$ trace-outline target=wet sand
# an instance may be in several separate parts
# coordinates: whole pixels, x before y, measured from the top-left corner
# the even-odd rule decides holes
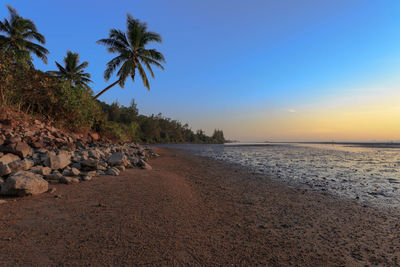
[[[80,266],[121,266],[125,265],[166,266],[211,266],[228,265],[251,266],[261,265],[276,266],[372,266],[377,265],[396,266],[400,264],[400,216],[398,212],[380,210],[351,201],[340,200],[327,194],[291,188],[258,175],[251,174],[247,170],[173,150],[157,149],[162,156],[151,161],[152,171],[135,169],[129,170],[117,177],[105,176],[97,177],[92,181],[74,185],[56,185],[56,193],[18,199],[6,199],[8,203],[0,204],[0,266],[38,266],[57,265]]]

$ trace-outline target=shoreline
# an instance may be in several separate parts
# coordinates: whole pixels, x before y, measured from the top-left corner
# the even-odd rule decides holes
[[[400,234],[398,230],[399,213],[371,207],[364,207],[354,201],[340,199],[325,193],[290,187],[259,174],[251,174],[247,169],[207,158],[195,156],[183,151],[154,147],[161,157],[151,160],[152,170],[129,169],[117,177],[107,176],[96,177],[90,182],[74,185],[57,185],[56,194],[61,198],[55,198],[53,193],[15,199],[7,198],[6,203],[0,205],[0,261],[7,265],[57,265],[67,264],[76,265],[195,265],[268,265],[273,266],[298,265],[303,266],[310,265],[339,266],[388,265],[395,266],[400,264]]]

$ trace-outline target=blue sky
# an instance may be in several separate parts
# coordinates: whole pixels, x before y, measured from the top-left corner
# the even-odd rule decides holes
[[[250,0],[246,1],[232,0],[190,0],[142,0],[86,1],[12,0],[3,2],[16,8],[22,16],[33,19],[39,30],[47,39],[46,46],[50,52],[48,65],[35,61],[37,67],[44,70],[55,69],[54,61],[61,61],[67,50],[79,52],[82,60],[89,61],[88,71],[92,74],[94,91],[98,92],[107,85],[102,76],[106,62],[112,58],[96,41],[107,36],[110,28],[125,29],[126,13],[148,23],[149,29],[161,33],[164,43],[155,47],[164,53],[167,61],[166,71],[156,71],[156,79],[151,80],[151,92],[146,91],[139,79],[133,84],[129,81],[123,89],[115,86],[100,99],[109,103],[116,101],[127,106],[133,97],[137,101],[140,112],[147,114],[162,112],[166,116],[188,123],[195,129],[203,128],[209,133],[215,128],[223,129],[227,138],[245,140],[389,140],[398,138],[400,113],[394,100],[400,98],[398,87],[400,66],[400,1],[290,0]],[[9,15],[4,4],[0,9],[1,18]],[[381,116],[387,116],[387,124],[382,125]],[[373,107],[373,114],[366,115],[364,111]],[[390,113],[383,114],[383,108],[390,108]],[[373,116],[377,122],[367,123]]]

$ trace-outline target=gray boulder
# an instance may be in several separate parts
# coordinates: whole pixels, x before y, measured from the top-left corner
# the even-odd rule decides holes
[[[108,159],[108,163],[112,166],[123,166],[127,165],[127,159],[125,155],[121,152],[116,152],[111,155],[112,156]]]
[[[61,151],[56,155],[50,155],[48,159],[49,167],[54,170],[66,168],[69,164],[71,164],[71,155],[66,151]]]
[[[25,171],[19,171],[7,178],[5,182],[1,185],[1,191],[0,191],[2,195],[13,195],[20,196],[31,195],[35,195],[43,193],[48,190],[48,182],[41,177],[40,175]]]

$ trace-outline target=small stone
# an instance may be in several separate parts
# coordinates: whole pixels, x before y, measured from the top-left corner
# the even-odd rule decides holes
[[[139,159],[139,164],[138,164],[141,169],[151,170],[152,168],[147,162],[141,159],[140,161]]]
[[[30,169],[30,171],[41,175],[46,176],[50,174],[52,170],[50,170],[52,169],[48,167],[44,167],[39,165],[37,166],[35,166]]]
[[[86,175],[84,176],[82,176],[81,180],[84,181],[91,181],[92,180],[92,176]]]
[[[118,166],[114,167],[116,168],[120,171],[125,171],[125,167],[123,166]]]
[[[50,194],[52,194],[56,192],[56,188],[54,187],[52,188],[50,188],[47,192]]]
[[[80,162],[82,166],[87,167],[96,168],[98,166],[99,162],[98,160],[94,159],[88,159]]]
[[[117,176],[121,173],[120,172],[117,168],[112,168],[108,169],[106,173],[108,175]]]
[[[69,184],[74,184],[79,183],[79,179],[72,177],[67,177],[63,176],[59,181],[60,183]]]
[[[8,164],[4,164],[0,162],[0,176],[3,176],[11,174],[12,171]]]
[[[53,180],[58,181],[63,178],[63,175],[57,171],[58,172],[54,172],[45,176],[45,179],[48,180]]]
[[[80,175],[80,171],[76,168],[71,168],[70,173],[72,176],[76,176]]]
[[[91,133],[89,134],[91,138],[95,141],[99,140],[100,138],[99,134],[95,133]]]

